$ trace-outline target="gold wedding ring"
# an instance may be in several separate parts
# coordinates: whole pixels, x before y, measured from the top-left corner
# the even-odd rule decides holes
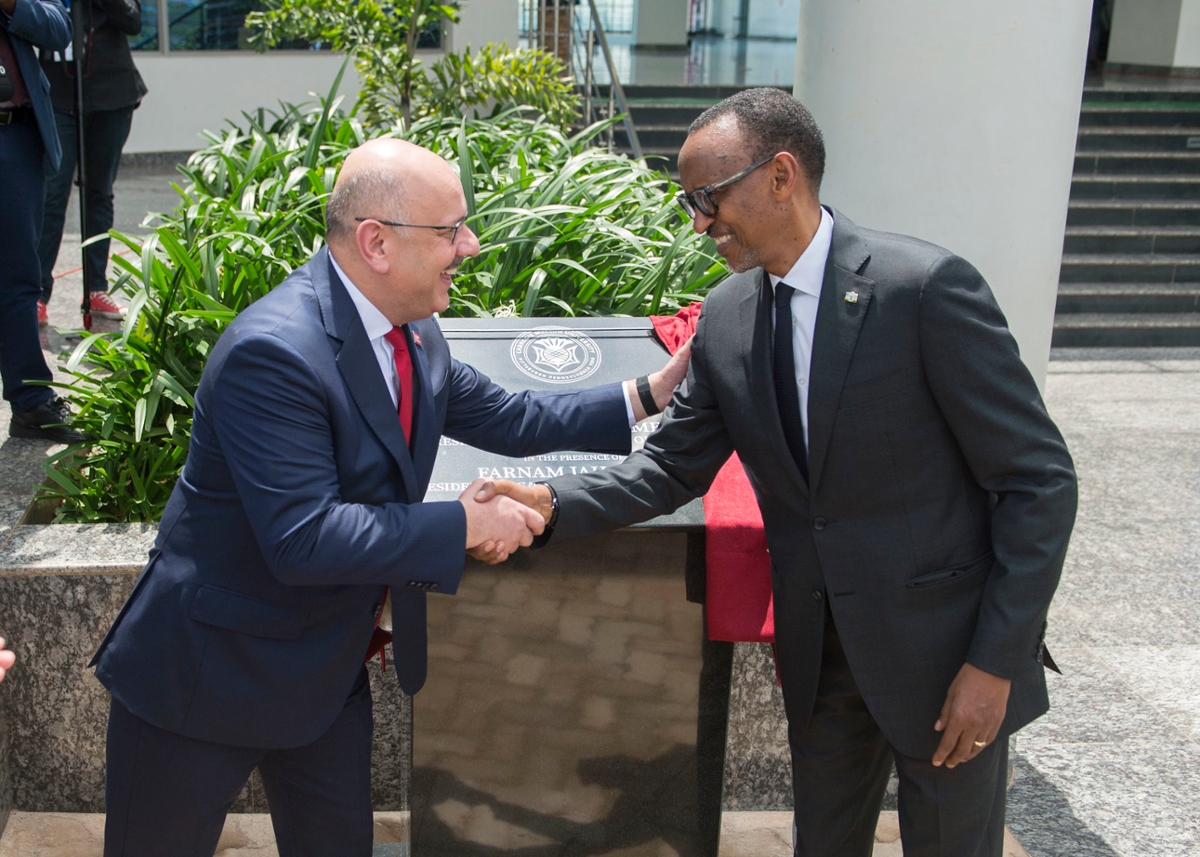
[[[987,742],[983,741],[974,741],[974,746],[982,748],[983,747],[987,745]]]

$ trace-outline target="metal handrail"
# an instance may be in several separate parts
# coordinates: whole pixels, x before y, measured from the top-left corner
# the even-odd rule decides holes
[[[627,100],[613,61],[606,34],[594,0],[587,0],[591,13],[592,27],[588,30],[586,59],[589,78],[591,74],[592,58],[594,51],[592,47],[592,32],[598,39],[610,76],[609,116],[613,116],[613,98],[615,93],[616,107],[623,116],[623,123],[635,158],[642,159],[643,153]],[[611,128],[609,137],[611,149]]]
[[[583,94],[585,125],[592,125],[601,115],[614,116],[619,112],[634,156],[641,160],[643,152],[629,106],[615,66],[604,26],[594,0],[587,0],[589,14],[582,16],[574,15],[575,7],[583,0],[527,0],[525,32],[530,35],[532,44],[567,62],[569,67],[573,66]],[[594,48],[598,40],[611,82],[607,99],[601,93],[594,74]],[[606,133],[609,150],[613,149],[613,129],[611,125]],[[564,33],[561,21],[563,11],[569,19]],[[608,104],[606,115],[599,107],[606,99]],[[547,12],[552,14],[552,24],[547,22]]]

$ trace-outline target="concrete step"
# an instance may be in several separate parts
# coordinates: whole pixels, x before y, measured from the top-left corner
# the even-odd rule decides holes
[[[1173,105],[1152,102],[1147,104],[1083,104],[1080,114],[1080,130],[1098,127],[1126,127],[1147,126],[1170,127],[1200,127],[1200,103],[1183,102]]]
[[[1105,226],[1087,225],[1083,226],[1068,226],[1065,231],[1064,254],[1185,254],[1200,255],[1200,226]]]
[[[1051,347],[1200,347],[1200,313],[1172,313],[1162,314],[1140,313],[1068,313],[1055,316]]]
[[[1194,175],[1200,173],[1200,151],[1154,152],[1125,150],[1097,153],[1076,153],[1074,175],[1130,176]]]
[[[685,132],[694,120],[711,105],[707,102],[691,105],[684,105],[673,103],[652,102],[646,103],[631,103],[631,113],[640,134],[642,126],[661,126],[679,129]]]
[[[1077,137],[1077,152],[1184,152],[1200,150],[1200,127],[1080,127]]]
[[[1061,283],[1057,292],[1056,314],[1081,313],[1200,313],[1200,283]]]
[[[678,103],[683,102],[704,101],[714,104],[735,93],[754,87],[733,85],[651,85],[631,84],[623,87],[626,98],[631,102],[652,100]],[[606,99],[608,95],[608,85],[603,85],[597,88]],[[788,86],[775,87],[789,93],[793,92],[792,87]]]
[[[1085,175],[1077,174],[1073,177],[1070,195],[1071,200],[1098,200],[1102,199],[1127,200],[1200,201],[1200,176],[1190,175]]]
[[[687,137],[687,128],[676,126],[657,124],[645,124],[636,123],[635,127],[640,142],[644,150],[663,151],[673,151],[678,152]],[[628,138],[622,125],[615,129],[614,137],[615,143],[622,148],[628,148]]]
[[[1200,104],[1200,79],[1197,79],[1195,88],[1158,88],[1151,86],[1135,89],[1114,89],[1099,87],[1085,86],[1082,99],[1083,104],[1089,106],[1104,104],[1120,104],[1196,102]]]
[[[1200,195],[1196,200],[1178,201],[1144,200],[1073,200],[1069,206],[1067,224],[1071,226],[1200,226]],[[1200,193],[1200,184],[1197,189]]]
[[[1059,282],[1155,283],[1200,282],[1200,255],[1112,254],[1063,254]]]

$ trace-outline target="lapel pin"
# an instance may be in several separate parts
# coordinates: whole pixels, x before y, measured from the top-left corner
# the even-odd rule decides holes
[[[413,330],[413,336],[414,342],[417,347],[421,347],[422,345],[421,338],[419,333]]]
[[[844,299],[846,303],[855,304],[859,301],[859,294],[855,291],[849,291],[845,293]]]

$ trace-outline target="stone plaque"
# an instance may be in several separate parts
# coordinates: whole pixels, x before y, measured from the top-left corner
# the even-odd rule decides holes
[[[644,318],[515,319],[444,319],[440,323],[454,357],[475,367],[509,391],[576,389],[629,379],[661,369],[670,356],[655,338],[650,321]],[[602,469],[623,460],[623,456],[580,452],[558,452],[524,458],[511,458],[481,451],[444,436],[425,500],[455,500],[474,478],[503,478],[526,484],[559,476]],[[703,527],[702,504],[698,499],[672,514],[642,525],[653,528],[695,530]],[[652,417],[632,427],[634,450],[658,427],[658,417]]]
[[[698,503],[639,528],[519,553],[496,568],[469,562],[456,597],[432,595],[428,599],[429,675],[425,688],[413,698],[412,849],[413,857],[592,857],[716,857],[730,664],[727,645],[705,642],[702,605],[688,602],[684,567],[688,544],[702,525],[702,507]],[[661,368],[668,357],[644,319],[499,320],[442,322],[453,354],[509,389],[559,389],[623,380]],[[568,452],[511,460],[443,440],[428,497],[451,500],[479,475],[529,482],[611,466],[622,457]],[[654,429],[654,419],[633,428],[635,448]]]

